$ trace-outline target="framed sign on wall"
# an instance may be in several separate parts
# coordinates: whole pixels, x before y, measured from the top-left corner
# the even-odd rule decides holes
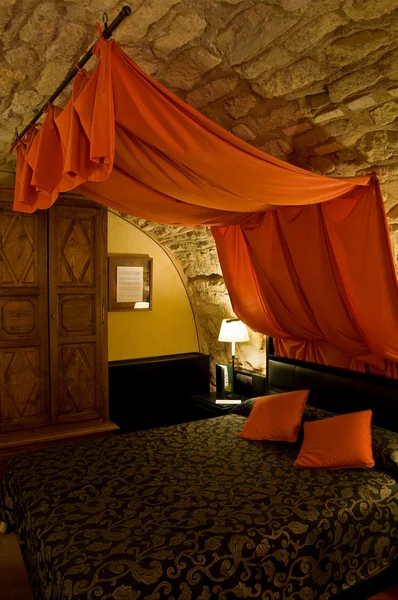
[[[109,299],[109,311],[152,310],[152,299],[153,259],[146,255],[139,255],[113,254],[108,257]]]

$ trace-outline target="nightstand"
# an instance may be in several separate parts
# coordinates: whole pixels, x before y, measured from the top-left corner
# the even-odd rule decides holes
[[[206,419],[226,414],[237,404],[217,404],[216,402],[219,398],[215,392],[212,392],[204,394],[197,394],[190,397],[190,412],[192,416],[192,420],[197,420]],[[247,399],[246,397],[240,396],[241,400],[243,401]]]

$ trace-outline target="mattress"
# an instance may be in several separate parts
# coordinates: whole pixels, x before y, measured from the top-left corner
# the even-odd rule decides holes
[[[0,518],[17,531],[30,581],[36,600],[162,600],[226,600],[234,598],[325,600],[374,575],[392,563],[398,554],[398,482],[392,475],[375,468],[330,471],[301,469],[291,466],[298,452],[298,445],[273,442],[248,441],[237,437],[246,419],[242,416],[231,414],[209,420],[138,432],[16,456],[10,462],[2,484]]]

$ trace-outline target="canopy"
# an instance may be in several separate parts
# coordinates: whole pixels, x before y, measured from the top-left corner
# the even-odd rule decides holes
[[[71,99],[62,112],[50,105],[42,128],[32,128],[17,147],[17,175],[14,209],[25,212],[51,207],[59,193],[79,186],[82,193],[104,205],[135,216],[162,223],[197,226],[211,225],[226,283],[235,312],[251,329],[280,338],[277,347],[282,354],[347,367],[373,370],[394,375],[398,354],[398,288],[382,200],[376,176],[344,179],[329,178],[306,171],[265,154],[226,131],[175,96],[138,68],[116,44],[101,37],[96,46],[97,66],[92,75],[82,70],[75,80]]]

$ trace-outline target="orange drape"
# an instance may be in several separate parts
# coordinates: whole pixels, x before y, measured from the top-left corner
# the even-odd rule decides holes
[[[225,280],[231,296],[235,312],[253,329],[266,332],[276,338],[276,350],[280,355],[342,367],[388,374],[395,377],[398,345],[398,288],[387,229],[383,203],[375,178],[370,186],[333,201],[305,207],[287,207],[259,215],[255,224],[213,228]]]
[[[398,356],[398,290],[381,197],[376,178],[334,179],[308,172],[267,155],[224,130],[178,98],[140,70],[115,43],[100,38],[96,48],[99,63],[91,76],[82,70],[75,81],[71,100],[60,115],[50,106],[43,126],[30,132],[17,147],[17,181],[14,208],[26,212],[49,207],[60,192],[79,186],[83,193],[103,204],[135,216],[164,223],[188,225],[212,225],[224,275],[236,313],[253,329],[279,338],[279,353],[358,368],[370,368],[393,375]]]

